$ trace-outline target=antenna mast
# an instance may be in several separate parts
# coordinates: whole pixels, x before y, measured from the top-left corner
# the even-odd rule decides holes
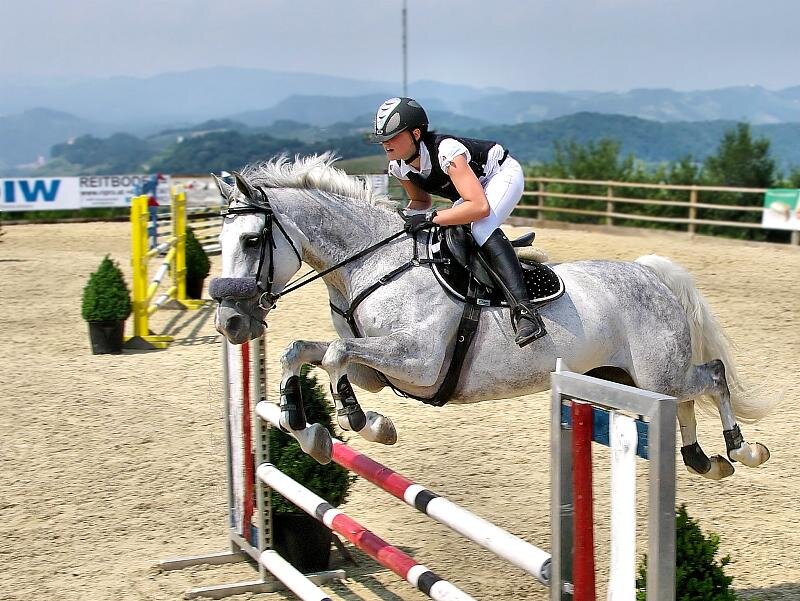
[[[406,0],[403,0],[402,9],[402,41],[403,63],[403,96],[406,97],[407,95],[407,15]]]

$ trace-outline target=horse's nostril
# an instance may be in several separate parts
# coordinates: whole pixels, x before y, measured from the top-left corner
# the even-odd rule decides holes
[[[242,316],[235,315],[228,318],[226,322],[226,327],[227,331],[232,332],[238,332],[243,326],[243,320]]]

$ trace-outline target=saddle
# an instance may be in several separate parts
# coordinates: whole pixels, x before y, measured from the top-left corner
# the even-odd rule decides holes
[[[428,244],[428,255],[433,271],[443,288],[460,300],[483,306],[507,306],[506,299],[496,285],[486,263],[480,255],[480,249],[467,226],[451,226],[432,229]],[[559,276],[548,266],[542,263],[521,261],[525,283],[529,293],[530,300],[538,305],[557,299],[564,293],[564,285]],[[532,232],[512,241],[512,246],[519,248],[531,246],[536,234]]]

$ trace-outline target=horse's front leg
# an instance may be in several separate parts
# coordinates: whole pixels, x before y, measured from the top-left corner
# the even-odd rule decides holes
[[[397,432],[391,420],[387,417],[372,411],[363,412],[347,377],[348,365],[359,364],[371,368],[385,375],[408,381],[411,374],[424,375],[424,370],[430,369],[430,362],[425,361],[413,341],[404,336],[395,335],[384,337],[338,339],[331,342],[322,360],[322,366],[329,375],[332,386],[333,395],[337,408],[339,425],[344,429],[353,430],[369,441],[385,444],[394,444],[397,440]]]
[[[320,365],[323,357],[329,346],[329,342],[294,341],[286,349],[281,357],[282,375],[280,386],[280,426],[296,438],[302,450],[323,464],[331,462],[332,444],[330,433],[320,424],[307,425],[300,384],[300,370],[304,364]]]

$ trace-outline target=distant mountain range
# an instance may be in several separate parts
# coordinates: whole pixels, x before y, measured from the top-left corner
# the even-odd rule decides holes
[[[52,145],[82,135],[105,136],[118,131],[145,138],[164,130],[190,129],[209,119],[235,122],[234,128],[267,132],[278,138],[294,131],[300,140],[312,142],[361,133],[369,128],[373,111],[384,98],[400,93],[397,83],[265,70],[216,67],[144,78],[120,77],[73,82],[43,81],[36,85],[11,81],[1,82],[5,94],[0,95],[0,168],[6,170],[48,156]],[[429,110],[434,127],[461,132],[499,132],[512,137],[542,132],[543,139],[564,139],[563,126],[578,137],[587,132],[570,129],[562,118],[573,115],[591,131],[610,130],[617,136],[625,134],[620,127],[646,128],[648,141],[659,131],[670,140],[669,147],[689,146],[700,156],[712,151],[728,121],[747,121],[758,126],[755,131],[769,136],[785,137],[778,132],[795,131],[778,124],[800,123],[800,86],[774,91],[752,85],[704,91],[680,92],[668,89],[642,89],[623,92],[530,92],[454,85],[422,80],[409,85],[409,94],[419,99]],[[638,121],[622,121],[612,115],[638,118],[651,124],[646,126]],[[642,149],[646,155],[658,154],[659,147]]]
[[[168,130],[143,139],[127,134],[117,134],[104,138],[86,136],[53,147],[54,159],[35,169],[4,173],[8,175],[34,174],[40,176],[125,173],[134,172],[205,173],[239,168],[248,163],[281,154],[310,154],[332,151],[344,159],[377,155],[379,165],[381,150],[365,140],[363,122],[341,123],[326,129],[291,121],[279,121],[269,128],[249,128],[243,124],[227,120],[215,120],[188,128]],[[546,162],[552,159],[556,142],[574,141],[581,144],[608,139],[617,140],[623,155],[631,154],[639,160],[653,164],[678,161],[688,156],[697,164],[716,151],[725,132],[734,129],[736,121],[664,123],[624,116],[592,113],[579,113],[552,120],[514,125],[486,126],[476,129],[457,130],[447,127],[446,131],[498,141],[524,162]],[[800,124],[751,125],[755,138],[765,137],[770,140],[772,155],[784,173],[800,165]]]
[[[733,129],[737,122],[721,120],[693,122],[660,122],[627,116],[592,113],[579,113],[547,121],[510,125],[490,126],[464,133],[500,141],[525,162],[543,162],[552,159],[555,142],[575,141],[581,144],[607,139],[619,141],[623,155],[632,154],[638,159],[651,163],[672,162],[689,155],[698,162],[715,153],[726,131]],[[787,170],[800,165],[800,123],[751,125],[753,137],[769,139],[771,153],[781,169]]]

